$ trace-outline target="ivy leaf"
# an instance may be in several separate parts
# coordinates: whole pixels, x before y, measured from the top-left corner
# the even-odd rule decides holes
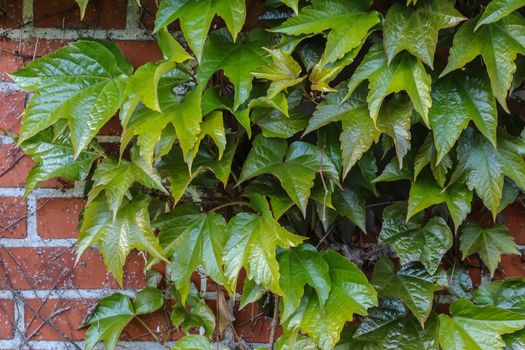
[[[174,306],[170,317],[173,325],[187,333],[191,328],[198,327],[203,327],[207,334],[211,335],[215,329],[216,322],[215,321],[215,316],[213,312],[203,299],[199,298],[199,292],[192,283],[192,285],[185,305],[179,302]],[[172,294],[175,294],[175,299],[179,301],[181,300],[180,293],[172,288]]]
[[[161,308],[164,304],[164,299],[162,293],[158,288],[146,288],[138,292],[135,296],[133,304],[135,309],[135,314],[140,315],[149,314],[154,312]]]
[[[431,206],[442,203],[446,204],[455,226],[456,231],[471,211],[471,204],[473,196],[473,192],[468,189],[465,185],[459,184],[455,184],[444,189],[437,184],[428,176],[422,176],[411,185],[408,203],[407,219],[411,218],[418,213]]]
[[[59,177],[71,180],[84,180],[89,173],[93,163],[97,159],[101,156],[102,152],[94,142],[90,148],[82,152],[75,158],[73,148],[70,139],[64,133],[54,139],[51,129],[40,132],[41,133],[22,143],[21,147],[25,154],[31,157],[36,164],[30,171],[27,177],[26,182],[24,195],[27,196],[40,183],[55,177]]]
[[[125,327],[135,316],[135,311],[132,303],[129,297],[120,293],[116,293],[104,298],[98,302],[95,310],[83,323],[84,326],[90,326],[86,335],[86,350],[92,350],[99,341],[104,341],[105,349],[110,350],[115,349],[121,333]]]
[[[447,272],[448,278],[447,292],[448,292],[457,298],[473,299],[473,284],[467,267],[460,265],[452,268]]]
[[[339,343],[335,346],[334,350],[382,350],[383,348],[380,339],[372,340],[365,340],[355,339],[354,335],[357,329],[355,328],[345,327],[341,335],[341,339]]]
[[[88,5],[89,1],[90,0],[76,0],[77,3],[80,9],[80,16],[81,20],[84,18],[86,9]]]
[[[357,225],[362,232],[366,232],[366,213],[365,202],[363,198],[355,191],[351,189],[347,189],[343,190],[336,189],[333,194],[333,203],[337,213],[347,218]]]
[[[308,334],[322,350],[332,349],[339,340],[341,331],[346,322],[352,320],[355,313],[363,316],[367,315],[367,309],[377,304],[377,298],[375,290],[369,283],[365,275],[352,263],[334,251],[325,251],[322,255],[329,267],[331,284],[330,294],[324,306],[319,303],[319,298],[313,289],[307,287],[300,305],[295,311],[283,324],[286,331],[285,334],[294,332],[300,329],[302,333]]]
[[[283,321],[287,319],[299,305],[304,292],[304,287],[307,283],[315,289],[321,304],[324,304],[330,291],[331,283],[328,269],[328,265],[316,249],[312,246],[308,244],[304,244],[298,247],[286,250],[280,253],[278,257],[280,276],[279,283],[282,289],[286,293],[283,296],[283,309],[281,317]]]
[[[497,112],[496,101],[490,89],[488,81],[480,76],[469,75],[462,73],[454,73],[443,79],[438,80],[432,89],[432,99],[433,103],[429,113],[429,117],[437,153],[437,163],[441,162],[459,138],[463,130],[473,121],[478,129],[492,144],[496,146]]]
[[[241,0],[204,0],[200,1],[190,0],[162,0],[156,16],[154,32],[158,32],[162,28],[166,27],[175,20],[179,19],[181,28],[190,47],[200,62],[203,53],[203,49],[210,26],[215,15],[219,15],[224,21],[233,38],[234,42],[244,24],[246,16],[246,9],[245,2]]]
[[[299,13],[298,4],[299,6],[299,0],[279,0],[288,7],[292,9],[296,15]]]
[[[194,207],[182,206],[176,208],[169,213],[161,215],[154,223],[155,228],[160,229],[159,240],[164,250],[163,255],[171,257],[170,270],[171,277],[181,296],[180,300],[184,305],[190,291],[190,281],[192,273],[200,266],[216,283],[225,284],[222,268],[222,251],[227,238],[225,234],[226,222],[221,215],[215,213],[203,214]]]
[[[311,5],[303,7],[299,12],[299,15],[290,18],[278,27],[272,29],[272,31],[289,35],[316,34],[329,30],[325,51],[321,60],[321,66],[331,63],[336,61],[355,48],[360,46],[363,40],[367,37],[369,30],[379,23],[379,14],[375,11],[369,11],[371,1],[365,0],[361,0],[352,2],[348,2],[341,0],[332,0],[328,1],[320,0],[314,0]]]
[[[276,109],[272,109],[256,115],[252,114],[252,119],[254,123],[258,125],[261,129],[263,136],[269,138],[273,137],[280,138],[289,138],[306,128],[309,120],[309,115],[298,111],[294,111],[290,112],[288,117]]]
[[[520,254],[516,247],[513,237],[508,233],[507,228],[503,225],[497,224],[489,228],[483,228],[474,223],[468,223],[463,228],[460,238],[460,249],[462,253],[462,260],[471,254],[478,253],[482,261],[489,269],[491,276],[494,274],[495,270],[499,263],[501,254]]]
[[[494,217],[497,213],[502,196],[503,178],[503,167],[501,163],[499,155],[494,147],[470,128],[468,128],[462,135],[459,140],[457,148],[458,160],[458,165],[452,177],[451,182],[457,178],[464,177],[465,182],[471,191],[475,189],[477,194],[482,200],[485,206],[490,209]]]
[[[376,121],[380,112],[381,106],[386,96],[403,91],[407,93],[415,110],[421,115],[426,125],[429,126],[428,113],[432,103],[430,93],[431,77],[426,73],[425,68],[419,60],[409,54],[403,53],[395,57],[389,65],[387,61],[383,48],[379,43],[370,48],[368,53],[363,59],[348,83],[349,88],[347,94],[348,98],[364,80],[369,80],[369,92],[367,98],[371,118]]]
[[[383,215],[383,225],[380,234],[380,241],[393,245],[402,263],[405,264],[415,261],[421,261],[429,273],[434,274],[437,270],[443,256],[452,246],[453,237],[451,232],[445,221],[439,217],[432,218],[424,226],[422,226],[424,216],[422,212],[409,220],[405,221],[406,213],[406,203],[397,203],[385,208]]]
[[[465,19],[454,7],[452,4],[445,0],[431,0],[423,3],[413,8],[409,8],[399,3],[394,4],[388,11],[384,25],[384,45],[389,64],[399,52],[406,50],[432,68],[436,46],[438,39],[438,34],[441,29],[449,28],[455,26]]]
[[[520,189],[525,190],[525,162],[523,158],[525,155],[525,142],[522,138],[514,137],[503,132],[498,133],[498,151],[503,168],[504,175],[511,179]]]
[[[178,141],[183,153],[184,157],[187,161],[189,167],[191,168],[191,164],[193,160],[191,152],[199,140],[199,137],[201,133],[202,114],[201,107],[201,99],[202,93],[198,87],[197,89],[187,92],[182,103],[175,105],[168,111],[171,120],[174,126]]]
[[[200,335],[187,335],[177,340],[175,346],[170,350],[213,350],[213,345],[208,338]]]
[[[198,69],[197,79],[199,84],[204,87],[215,71],[222,69],[225,76],[229,78],[235,88],[233,109],[237,110],[240,105],[249,97],[252,86],[252,77],[251,73],[260,67],[271,63],[270,59],[263,47],[268,46],[271,38],[269,34],[260,30],[255,30],[250,32],[241,40],[234,42],[224,30],[217,30],[210,35],[204,49],[202,61]]]
[[[421,324],[421,328],[425,326],[425,322],[429,316],[433,305],[434,292],[444,289],[439,283],[439,276],[432,276],[423,268],[413,264],[404,266],[396,273],[392,262],[389,258],[383,257],[375,264],[373,275],[373,281],[377,288],[380,296],[394,296],[399,298],[411,311]],[[447,278],[443,276],[442,280]]]
[[[504,340],[505,344],[506,345],[505,350],[519,350],[524,348],[525,346],[525,330],[522,330],[509,334],[504,335],[502,338]]]
[[[175,149],[162,159],[162,162],[158,165],[160,170],[167,173],[170,183],[170,189],[175,205],[181,199],[190,183],[200,175],[210,170],[225,187],[230,175],[232,163],[239,140],[239,137],[233,136],[227,138],[226,148],[222,158],[218,160],[216,155],[208,145],[201,145],[197,154],[192,163],[191,172],[189,172],[187,167],[181,150]]]
[[[491,305],[525,315],[525,279],[521,278],[507,278],[507,279],[495,281],[481,285],[476,291],[474,297],[474,302],[479,305]]]
[[[170,33],[166,27],[161,29],[157,33],[157,41],[165,59],[168,61],[180,63],[193,58],[184,48]]]
[[[121,105],[127,80],[132,70],[131,65],[125,60],[117,47],[112,43],[93,41],[78,41],[30,63],[28,66],[11,75],[16,84],[26,90],[35,91],[22,117],[22,125],[18,140],[19,144],[51,126],[61,119],[68,119],[75,159],[80,154],[106,122],[115,114]]]
[[[467,300],[461,300],[457,301],[450,306],[450,316],[443,314],[439,315],[440,321],[439,336],[440,344],[443,350],[476,349],[502,349],[506,346],[501,337],[502,334],[507,334],[522,329],[525,325],[525,316],[506,310],[492,306],[477,306]]]
[[[476,25],[475,30],[477,30],[481,25],[497,22],[501,19],[507,16],[521,7],[525,6],[525,0],[492,0],[487,6],[483,12]]]
[[[273,217],[265,198],[259,195],[253,195],[252,202],[261,214],[241,213],[234,216],[228,223],[226,230],[227,241],[223,251],[223,258],[225,269],[225,274],[231,291],[235,289],[239,271],[243,266],[249,279],[275,293],[283,294],[279,284],[279,266],[276,256],[276,247],[288,248],[299,245],[305,238],[291,233],[282,227]]]
[[[137,150],[132,150],[132,162],[124,160],[117,162],[111,159],[107,159],[101,162],[96,169],[93,178],[94,183],[88,195],[88,204],[98,197],[100,193],[104,192],[107,202],[108,207],[115,216],[129,188],[135,183],[139,183],[146,187],[151,188],[167,193],[155,168],[146,163],[138,154]]]
[[[270,80],[271,82],[267,95],[270,98],[274,98],[278,93],[287,88],[295,85],[304,80],[307,76],[300,77],[302,69],[289,53],[279,49],[265,49],[271,57],[273,62],[272,64],[263,66],[252,72],[253,76],[258,79],[263,79]]]
[[[477,19],[473,19],[466,22],[458,31],[454,37],[453,46],[451,49],[448,63],[441,75],[449,74],[448,73],[464,66],[479,55],[481,55],[486,66],[491,83],[493,94],[504,109],[508,112],[508,108],[506,102],[507,95],[512,83],[512,78],[516,70],[515,60],[518,53],[525,54],[525,39],[521,34],[525,29],[525,19],[521,16],[517,14],[511,14],[497,22],[484,25],[477,30],[475,30]]]
[[[445,155],[438,164],[436,147],[434,143],[434,138],[432,133],[428,133],[423,143],[417,153],[414,160],[414,180],[416,180],[421,171],[429,164],[433,176],[439,186],[443,188],[448,178],[447,177],[449,170],[452,166],[452,160],[449,155]]]
[[[250,279],[243,280],[243,289],[239,307],[239,311],[242,309],[249,304],[257,301],[263,296],[266,291],[265,289]]]
[[[106,265],[110,273],[114,276],[118,283],[122,286],[123,268],[127,256],[132,249],[144,250],[157,259],[165,260],[160,246],[156,237],[151,229],[148,210],[150,199],[146,197],[135,198],[132,202],[127,203],[120,207],[115,217],[113,218],[104,198],[98,197],[87,206],[84,215],[77,244],[77,260],[87,248],[97,243],[102,254]]]
[[[340,139],[343,159],[343,178],[347,175],[350,170],[370,147],[379,140],[379,133],[369,115],[366,100],[366,91],[361,89],[352,95],[350,99],[344,100],[346,93],[344,88],[338,87],[338,91],[333,93],[328,94],[326,100],[319,104],[313,114],[303,135],[311,132],[324,126],[334,122],[342,121],[343,131],[340,135]]]
[[[338,172],[328,156],[317,147],[311,144],[297,141],[293,143],[288,147],[286,140],[270,138],[265,138],[260,134],[254,139],[252,148],[243,166],[239,180],[239,184],[251,178],[264,174],[271,174],[278,178],[282,186],[293,201],[301,210],[304,216],[306,215],[306,208],[311,189],[314,185],[315,173],[322,172],[335,181],[338,181]]]
[[[439,322],[437,314],[432,312],[426,322],[423,329],[418,320],[414,317],[406,306],[396,298],[391,297],[389,298],[381,298],[379,302],[379,306],[370,310],[370,315],[364,319],[354,334],[354,338],[358,340],[363,340],[374,342],[380,341],[382,344],[382,349],[438,349],[438,334]]]

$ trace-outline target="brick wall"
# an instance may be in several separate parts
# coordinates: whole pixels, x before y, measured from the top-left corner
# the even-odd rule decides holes
[[[90,307],[97,299],[118,291],[130,294],[145,285],[143,275],[144,257],[133,253],[126,264],[123,289],[119,289],[117,284],[106,271],[101,256],[96,249],[88,250],[77,265],[74,264],[78,217],[84,203],[84,184],[55,180],[46,182],[23,200],[24,182],[32,163],[15,145],[9,137],[0,136],[0,349],[82,349],[85,330],[77,329]],[[29,96],[16,88],[6,73],[15,71],[34,59],[51,52],[78,38],[85,37],[114,40],[135,66],[162,57],[147,31],[152,25],[156,1],[143,1],[143,8],[138,7],[135,0],[91,0],[84,21],[80,21],[78,8],[74,0],[0,0],[0,128],[16,134],[19,129],[20,117]],[[237,334],[249,343],[262,343],[268,338],[270,320],[253,307],[248,307],[236,316],[235,327]],[[150,341],[140,324],[132,324],[124,331],[122,349],[163,349]],[[144,318],[154,331],[165,334],[169,324],[162,313]],[[98,141],[107,143],[115,142],[119,127],[118,123],[108,123]],[[197,281],[211,306],[215,307],[216,291],[204,278]],[[176,339],[180,334],[176,334],[169,339]]]

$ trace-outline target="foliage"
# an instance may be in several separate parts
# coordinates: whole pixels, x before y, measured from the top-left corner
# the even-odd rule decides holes
[[[196,270],[229,292],[234,314],[249,303],[273,299],[284,334],[275,342],[276,349],[466,349],[522,349],[525,343],[525,280],[502,277],[501,254],[520,254],[502,219],[502,212],[511,202],[519,203],[525,189],[525,125],[516,100],[523,91],[523,58],[525,51],[523,0],[459,1],[290,0],[246,2],[242,0],[160,0],[154,31],[164,59],[133,68],[114,43],[96,40],[80,40],[33,62],[11,76],[15,83],[34,93],[23,115],[18,144],[36,162],[27,179],[26,195],[42,182],[55,177],[87,182],[87,200],[77,245],[79,255],[96,243],[110,272],[121,285],[127,256],[133,248],[146,252],[149,286],[132,297],[116,293],[101,300],[85,321],[88,350],[102,340],[106,349],[114,349],[124,327],[136,318],[159,342],[165,342],[139,318],[162,308],[169,316],[173,329],[190,334],[178,341],[173,349],[210,349],[223,335],[221,327],[232,327],[230,311],[220,310],[218,321],[191,281]],[[122,126],[120,149],[116,154],[96,141],[102,129],[116,114]],[[485,283],[476,289],[468,272],[479,259]],[[436,307],[436,292],[449,294],[454,301],[446,314]],[[238,308],[234,300],[244,274],[242,297]],[[177,21],[183,36],[173,36],[168,29]],[[89,1],[77,0],[83,17]],[[165,275],[156,270],[158,263],[168,264]],[[225,306],[217,292],[219,309]]]

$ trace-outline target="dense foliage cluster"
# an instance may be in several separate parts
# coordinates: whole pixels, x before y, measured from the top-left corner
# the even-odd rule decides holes
[[[525,19],[520,12],[525,0],[462,1],[432,0],[381,1],[361,0],[270,0],[245,4],[245,0],[160,0],[154,31],[165,59],[133,69],[114,44],[104,41],[81,40],[35,61],[11,76],[20,87],[33,92],[17,142],[36,162],[27,179],[27,193],[43,181],[55,177],[87,181],[87,203],[78,240],[78,255],[97,243],[109,271],[121,283],[126,256],[134,248],[148,253],[148,287],[132,298],[118,293],[101,300],[86,321],[88,350],[103,340],[107,349],[114,349],[123,328],[134,318],[165,307],[175,328],[188,332],[200,327],[202,335],[187,335],[173,349],[213,349],[209,337],[217,338],[215,316],[190,280],[195,271],[205,274],[234,297],[241,271],[246,272],[241,299],[233,311],[255,301],[275,296],[283,332],[276,344],[276,349],[466,349],[525,349],[525,279],[488,280],[497,273],[501,254],[520,253],[498,214],[525,191],[525,141],[523,113],[519,118],[519,96],[525,75]],[[123,128],[119,153],[113,154],[96,141],[101,128],[117,113]],[[468,273],[478,256],[487,282],[474,289]],[[453,301],[447,313],[436,312],[437,295],[447,291]],[[170,265],[164,276],[152,269],[160,261]],[[180,25],[181,36],[173,37],[172,23]],[[83,10],[88,2],[77,0]]]

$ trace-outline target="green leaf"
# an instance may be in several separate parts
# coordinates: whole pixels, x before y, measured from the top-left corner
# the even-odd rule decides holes
[[[260,134],[254,139],[252,148],[243,166],[239,180],[239,184],[251,178],[264,174],[271,174],[278,178],[282,186],[293,201],[301,210],[304,216],[306,215],[306,208],[309,196],[314,183],[315,176],[317,172],[321,172],[335,181],[338,181],[338,171],[327,155],[314,145],[297,141],[288,146],[286,140],[271,138],[265,138]]]
[[[441,75],[445,75],[452,71],[464,66],[479,55],[481,55],[486,66],[491,83],[493,94],[505,110],[508,111],[506,100],[507,95],[512,83],[512,78],[516,70],[515,60],[518,53],[525,54],[525,39],[521,34],[525,29],[525,20],[520,14],[511,14],[497,22],[484,25],[477,30],[475,30],[477,19],[473,19],[466,22],[454,36],[453,46],[451,49],[448,63]]]
[[[286,320],[294,311],[299,305],[304,292],[304,286],[307,284],[314,288],[319,298],[320,303],[324,304],[330,291],[331,283],[328,269],[328,265],[316,249],[312,246],[308,244],[304,244],[298,247],[286,250],[279,254],[278,258],[280,275],[279,284],[284,292],[283,299],[282,321]]]
[[[271,38],[269,34],[260,30],[255,30],[248,33],[241,40],[234,42],[224,30],[217,30],[209,36],[208,40],[204,49],[202,61],[198,69],[197,79],[199,84],[204,87],[215,71],[223,70],[225,76],[231,81],[235,88],[233,109],[237,110],[240,105],[249,97],[252,87],[252,77],[251,73],[260,67],[272,63],[263,47],[268,46]]]
[[[78,41],[30,63],[28,66],[11,75],[16,84],[26,90],[35,91],[22,117],[22,126],[18,140],[19,144],[51,126],[61,119],[68,121],[75,158],[85,148],[102,127],[117,111],[121,105],[127,80],[132,70],[131,64],[125,61],[117,47],[113,44],[95,41]]]
[[[373,275],[373,281],[377,288],[380,296],[394,296],[399,298],[411,311],[424,328],[425,322],[429,316],[433,306],[434,292],[444,289],[440,284],[439,275],[435,276],[430,275],[426,270],[417,265],[405,265],[396,273],[392,262],[389,258],[383,257],[375,264]]]
[[[451,294],[457,298],[472,299],[473,297],[473,285],[472,280],[469,273],[468,267],[460,265],[458,266],[454,266],[447,271],[448,280],[447,291]]]
[[[40,133],[28,140],[22,143],[21,147],[25,154],[31,157],[36,163],[27,176],[24,195],[26,196],[42,182],[53,178],[58,177],[70,180],[84,180],[89,173],[94,161],[101,156],[102,152],[95,143],[86,150],[82,152],[75,158],[73,148],[71,142],[67,136],[63,133],[54,139],[50,129]]]
[[[474,223],[468,223],[463,227],[460,239],[460,249],[462,253],[462,260],[471,254],[478,253],[482,261],[488,268],[492,277],[499,263],[501,254],[520,254],[516,247],[513,237],[508,233],[507,228],[503,225],[497,224],[489,228],[483,228]]]
[[[252,113],[252,119],[261,129],[263,136],[269,138],[273,137],[282,138],[289,138],[306,128],[308,124],[309,115],[298,111],[294,111],[290,112],[288,117],[276,109],[266,110],[260,113],[256,116]]]
[[[334,62],[342,58],[347,53],[360,46],[364,40],[368,35],[369,30],[379,23],[379,14],[375,11],[369,11],[371,1],[365,0],[361,0],[350,2],[339,0],[313,0],[311,5],[303,7],[300,11],[298,16],[293,16],[276,28],[272,28],[272,31],[290,35],[313,34],[317,34],[324,31],[328,31],[326,47],[321,60],[321,66]]]
[[[417,59],[409,54],[403,53],[395,57],[389,65],[387,61],[383,48],[380,44],[374,44],[370,49],[359,65],[349,81],[347,97],[351,95],[360,84],[365,80],[369,79],[369,92],[367,98],[370,114],[375,123],[377,119],[384,99],[390,94],[405,91],[409,96],[414,108],[422,117],[426,125],[429,126],[428,113],[432,104],[432,100],[430,94],[431,77],[426,73],[424,65]]]
[[[132,249],[144,250],[157,259],[165,260],[161,247],[150,226],[148,207],[150,201],[149,197],[136,198],[131,202],[127,203],[120,207],[114,219],[104,198],[99,196],[87,206],[81,227],[77,245],[77,260],[87,248],[97,243],[102,254],[108,270],[122,286],[123,268],[127,256]]]
[[[445,155],[442,160],[438,163],[437,153],[432,133],[428,133],[423,143],[417,153],[414,160],[414,180],[416,180],[421,171],[429,164],[433,177],[442,189],[447,181],[447,177],[449,170],[452,166],[452,160],[449,155]]]
[[[80,9],[80,16],[81,20],[84,18],[86,9],[88,5],[89,1],[90,0],[76,0],[77,3]]]
[[[352,320],[355,313],[363,316],[367,316],[367,309],[377,304],[377,298],[375,290],[368,282],[367,278],[356,266],[334,251],[325,251],[322,255],[329,267],[331,286],[330,293],[324,305],[319,303],[319,298],[313,289],[307,287],[300,305],[295,311],[283,324],[286,334],[295,332],[300,329],[302,333],[308,334],[322,350],[332,349],[338,343],[342,329],[346,322]]]
[[[115,216],[127,192],[134,183],[139,183],[146,187],[151,188],[167,193],[155,168],[148,164],[138,156],[137,152],[133,149],[132,154],[132,161],[121,160],[119,163],[110,159],[105,159],[98,165],[92,178],[94,182],[92,187],[88,195],[88,205],[103,192],[107,200],[107,204],[114,216]]]
[[[272,64],[260,67],[251,73],[256,79],[265,79],[271,81],[270,87],[268,89],[267,96],[270,98],[274,98],[279,92],[297,84],[304,80],[307,76],[300,77],[302,69],[299,64],[295,61],[291,55],[280,49],[265,49],[271,57],[273,62]]]
[[[343,216],[347,218],[357,225],[362,232],[366,232],[366,213],[365,202],[363,198],[355,191],[351,189],[342,190],[336,189],[333,194],[333,204],[338,214]]]
[[[378,130],[374,126],[373,120],[370,118],[366,102],[366,92],[362,90],[357,91],[349,100],[343,100],[346,92],[343,88],[339,87],[337,92],[328,94],[327,99],[318,105],[304,133],[306,134],[334,122],[342,121],[343,131],[340,135],[340,139],[343,159],[343,178],[347,175],[350,170],[363,155],[379,138]]]
[[[225,274],[231,291],[235,289],[239,272],[242,267],[246,270],[248,278],[263,287],[282,295],[282,291],[279,285],[279,266],[276,256],[276,247],[288,248],[299,245],[305,238],[293,234],[282,227],[273,217],[265,198],[259,195],[254,195],[251,200],[260,211],[260,215],[249,213],[240,213],[234,216],[228,223],[226,230],[227,241],[223,253],[223,258],[225,269]]]
[[[112,350],[116,348],[120,335],[125,327],[136,315],[133,305],[129,297],[120,293],[115,293],[99,301],[94,312],[87,317],[83,324],[85,326],[89,326],[86,336],[86,350],[92,350],[99,341],[103,341],[106,350]]]
[[[498,133],[498,151],[503,168],[504,175],[512,180],[520,189],[525,190],[525,162],[523,158],[525,155],[525,142],[522,138],[514,137],[503,132]]]
[[[521,330],[516,332],[509,334],[504,335],[502,338],[506,345],[505,350],[519,350],[525,348],[525,330]]]
[[[230,175],[232,163],[239,140],[235,135],[227,138],[226,148],[222,158],[218,160],[216,155],[211,148],[206,145],[201,145],[197,154],[192,163],[191,174],[186,165],[181,150],[177,148],[172,150],[158,165],[161,172],[167,172],[170,183],[170,190],[174,200],[175,204],[182,198],[187,188],[196,177],[210,170],[225,187]]]
[[[152,313],[156,311],[161,308],[164,304],[164,299],[160,290],[156,288],[145,288],[137,293],[133,302],[136,314],[140,315]]]
[[[433,103],[429,113],[430,124],[432,128],[437,156],[437,163],[441,162],[459,138],[463,130],[473,121],[478,129],[492,144],[496,145],[497,114],[496,101],[490,89],[488,81],[482,77],[457,72],[437,81],[432,88],[432,99]]]
[[[202,326],[207,334],[212,335],[215,329],[216,322],[215,321],[215,316],[213,312],[203,299],[199,298],[199,292],[192,283],[192,285],[185,305],[180,302],[180,295],[172,286],[172,291],[174,291],[175,297],[179,302],[173,308],[171,315],[171,320],[174,326],[183,330],[186,334],[193,328]]]
[[[432,274],[436,272],[443,256],[452,246],[453,237],[449,227],[441,217],[435,217],[431,219],[423,226],[424,213],[421,213],[409,220],[405,221],[406,213],[406,203],[397,203],[385,208],[383,215],[383,225],[380,234],[380,241],[393,245],[402,263],[404,264],[415,261],[421,261],[427,270]]]
[[[263,296],[266,291],[265,289],[251,280],[247,279],[243,281],[243,289],[239,309],[240,310],[249,304],[254,302],[258,300]]]
[[[465,185],[459,184],[455,184],[444,189],[442,188],[428,176],[422,176],[412,184],[410,189],[408,203],[407,219],[411,218],[418,213],[431,206],[442,203],[446,204],[453,221],[456,231],[471,211],[471,204],[473,196],[473,192],[468,189]]]
[[[409,8],[399,3],[394,4],[388,11],[384,25],[384,45],[389,64],[399,52],[406,50],[432,68],[436,46],[438,39],[438,34],[441,29],[449,28],[455,26],[465,19],[454,7],[454,5],[445,0],[432,0],[424,2],[413,8]]]
[[[357,329],[355,328],[345,327],[341,335],[341,339],[339,343],[335,346],[334,350],[382,350],[383,348],[382,344],[380,339],[370,340],[365,340],[355,339],[354,335]]]
[[[474,350],[491,349],[502,349],[506,346],[501,337],[502,334],[507,334],[522,329],[525,325],[525,316],[492,306],[476,306],[472,302],[465,300],[458,300],[450,306],[450,316],[443,314],[439,315],[440,319],[439,338],[441,347],[445,350],[451,350],[470,349]]]
[[[525,6],[525,0],[492,0],[485,9],[476,25],[476,31],[481,25],[497,22],[501,19],[507,16],[521,7]]]
[[[193,207],[179,206],[169,213],[164,214],[154,221],[154,227],[160,229],[159,240],[163,248],[163,255],[171,257],[170,270],[171,278],[181,295],[181,303],[185,303],[190,291],[190,281],[192,273],[200,266],[216,283],[225,284],[222,266],[222,252],[227,238],[225,234],[226,222],[221,215],[214,213],[204,214]]]
[[[408,308],[403,305],[397,298],[382,298],[379,302],[379,307],[370,309],[370,315],[362,321],[354,335],[354,339],[373,342],[382,342],[382,349],[419,350],[423,349],[427,350],[438,350],[438,334],[439,322],[437,314],[432,312],[427,320],[423,329],[418,320],[412,315]]]
[[[224,21],[234,40],[242,29],[246,16],[246,8],[244,0],[202,0],[198,1],[192,0],[162,0],[156,16],[154,32],[158,32],[162,28],[166,27],[175,20],[179,19],[180,25],[186,39],[190,47],[200,62],[203,53],[203,49],[210,26],[215,15],[219,15]]]
[[[497,213],[500,203],[502,195],[503,179],[503,165],[501,164],[500,157],[493,145],[488,142],[477,134],[469,127],[462,135],[459,140],[457,148],[458,165],[455,172],[452,176],[451,182],[458,177],[463,177],[465,182],[471,191],[474,189],[483,202],[486,207],[492,212],[494,217]]]
[[[213,350],[213,345],[208,338],[200,335],[188,335],[176,341],[176,345],[170,350]]]
[[[201,110],[201,96],[202,94],[199,88],[187,92],[182,103],[174,106],[168,112],[173,123],[179,144],[183,152],[184,157],[191,168],[191,162],[193,161],[192,154],[189,153],[194,150],[195,145],[198,143],[201,132],[201,125],[203,116]]]
[[[495,281],[481,285],[476,291],[474,297],[474,302],[479,305],[491,305],[525,315],[525,279],[521,278],[507,278],[507,279]]]
[[[188,54],[184,48],[169,32],[167,28],[161,28],[157,33],[157,37],[158,44],[166,60],[179,63],[188,60],[192,59],[192,56]]]

